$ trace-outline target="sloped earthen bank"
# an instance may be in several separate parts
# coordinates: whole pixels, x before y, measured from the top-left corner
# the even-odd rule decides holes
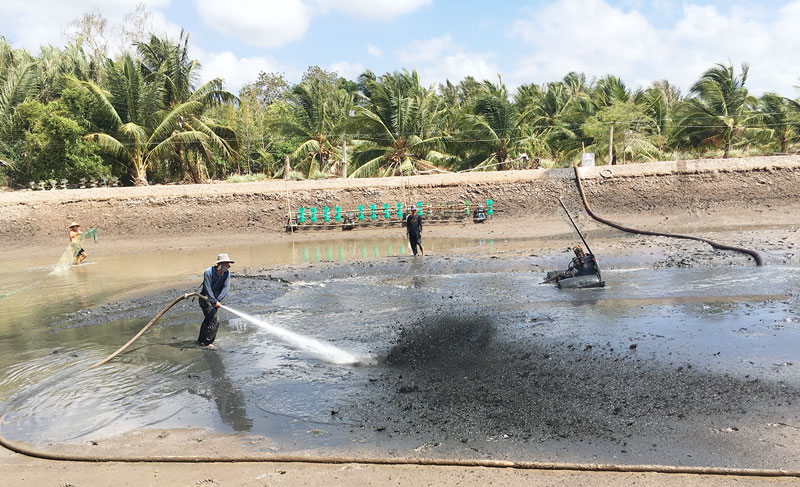
[[[345,210],[354,210],[360,205],[389,203],[392,208],[396,202],[457,203],[466,200],[474,203],[491,198],[499,210],[497,219],[537,218],[551,215],[558,210],[557,195],[578,203],[572,168],[485,173],[451,174],[358,180],[280,181],[130,188],[106,188],[35,192],[25,191],[0,193],[0,241],[7,245],[48,244],[63,238],[66,225],[73,220],[100,227],[103,237],[120,239],[165,236],[191,236],[216,231],[235,233],[282,233],[288,216],[302,206],[339,206]],[[588,198],[597,211],[612,214],[632,214],[651,213],[655,216],[725,207],[751,208],[793,206],[800,195],[800,156],[776,156],[726,160],[674,161],[581,169]]]

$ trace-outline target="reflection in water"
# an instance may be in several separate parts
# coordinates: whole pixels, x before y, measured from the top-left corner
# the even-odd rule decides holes
[[[232,427],[235,432],[250,431],[253,424],[247,413],[244,396],[240,390],[235,387],[226,373],[225,367],[218,353],[208,350],[204,354],[204,361],[211,375],[211,387],[204,392],[198,392],[199,396],[212,399],[216,404],[221,420]]]
[[[47,262],[25,259],[23,255],[14,267],[0,267],[0,302],[3,306],[4,313],[0,315],[0,338],[17,324],[49,324],[64,314],[88,308],[111,301],[122,299],[132,293],[143,293],[172,286],[194,286],[201,279],[201,273],[221,250],[235,257],[237,268],[254,267],[266,267],[275,265],[319,262],[324,259],[343,261],[400,255],[405,255],[405,238],[390,239],[347,239],[319,242],[272,243],[228,246],[224,249],[214,248],[198,251],[170,250],[133,254],[93,257],[79,266],[67,266],[63,273],[51,274],[56,267],[56,256]],[[462,239],[431,239],[425,243],[433,250],[476,246],[478,241]]]

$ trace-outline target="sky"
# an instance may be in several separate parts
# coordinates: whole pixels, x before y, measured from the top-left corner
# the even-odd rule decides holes
[[[112,26],[120,27],[126,15],[143,2],[152,13],[150,31],[177,39],[182,28],[190,34],[191,55],[202,63],[202,80],[222,77],[229,91],[236,93],[243,84],[254,81],[260,71],[284,73],[289,82],[298,82],[309,65],[315,65],[354,80],[367,68],[378,75],[405,69],[417,69],[424,85],[461,80],[466,76],[496,81],[499,74],[512,91],[521,84],[555,82],[571,71],[584,72],[588,79],[614,73],[631,88],[647,87],[651,82],[666,79],[687,93],[692,83],[716,63],[732,64],[738,73],[743,62],[751,66],[746,86],[756,95],[772,91],[795,99],[800,95],[800,0],[499,0],[492,2],[484,0],[144,0],[3,0],[0,4],[0,34],[14,45],[38,54],[41,45],[65,46],[70,34],[69,22],[89,12],[100,12]],[[121,49],[120,35],[108,34],[112,51]]]

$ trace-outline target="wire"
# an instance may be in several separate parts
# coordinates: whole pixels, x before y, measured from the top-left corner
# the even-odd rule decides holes
[[[517,142],[530,139],[536,139],[536,135],[546,136],[558,131],[556,127],[547,127],[556,130],[551,130],[549,134],[544,134],[491,138],[448,138],[445,134],[441,143],[452,143],[456,144],[461,143],[488,143],[503,140],[511,142]],[[344,134],[339,137],[355,140],[362,140],[368,143],[376,141],[368,139],[374,135],[366,134]],[[281,136],[271,140],[278,142],[301,143],[310,139]],[[125,147],[148,146],[154,146],[158,143],[146,144],[132,142],[118,141],[119,145]],[[51,142],[44,145],[51,148],[72,146],[72,143],[64,142]],[[719,128],[721,125],[681,125],[680,128]],[[231,137],[220,137],[217,139],[229,143],[237,143],[241,141],[241,138]],[[769,126],[759,127],[751,126],[741,128],[771,128],[775,126],[800,126],[800,124],[787,123],[779,125],[775,124]],[[263,149],[263,152],[274,155],[283,155],[289,153],[288,151],[272,150]],[[588,136],[576,137],[576,139],[589,139],[594,137]],[[620,126],[619,122],[604,124],[610,127],[611,125]],[[663,135],[667,134],[651,133],[652,136]],[[397,136],[396,138],[403,137],[417,134],[408,134],[403,136]],[[585,124],[576,124],[575,127],[581,127]],[[333,144],[332,148],[337,150],[337,145]]]

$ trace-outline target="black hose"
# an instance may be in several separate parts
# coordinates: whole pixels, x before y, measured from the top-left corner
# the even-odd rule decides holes
[[[575,176],[578,188],[582,201],[587,213],[594,219],[609,226],[625,232],[643,235],[661,236],[674,238],[691,240],[703,242],[718,250],[730,250],[750,255],[754,259],[757,266],[764,266],[763,260],[759,253],[753,250],[718,243],[704,238],[678,234],[657,232],[630,228],[610,221],[595,214],[586,199],[578,166],[574,166]]]

